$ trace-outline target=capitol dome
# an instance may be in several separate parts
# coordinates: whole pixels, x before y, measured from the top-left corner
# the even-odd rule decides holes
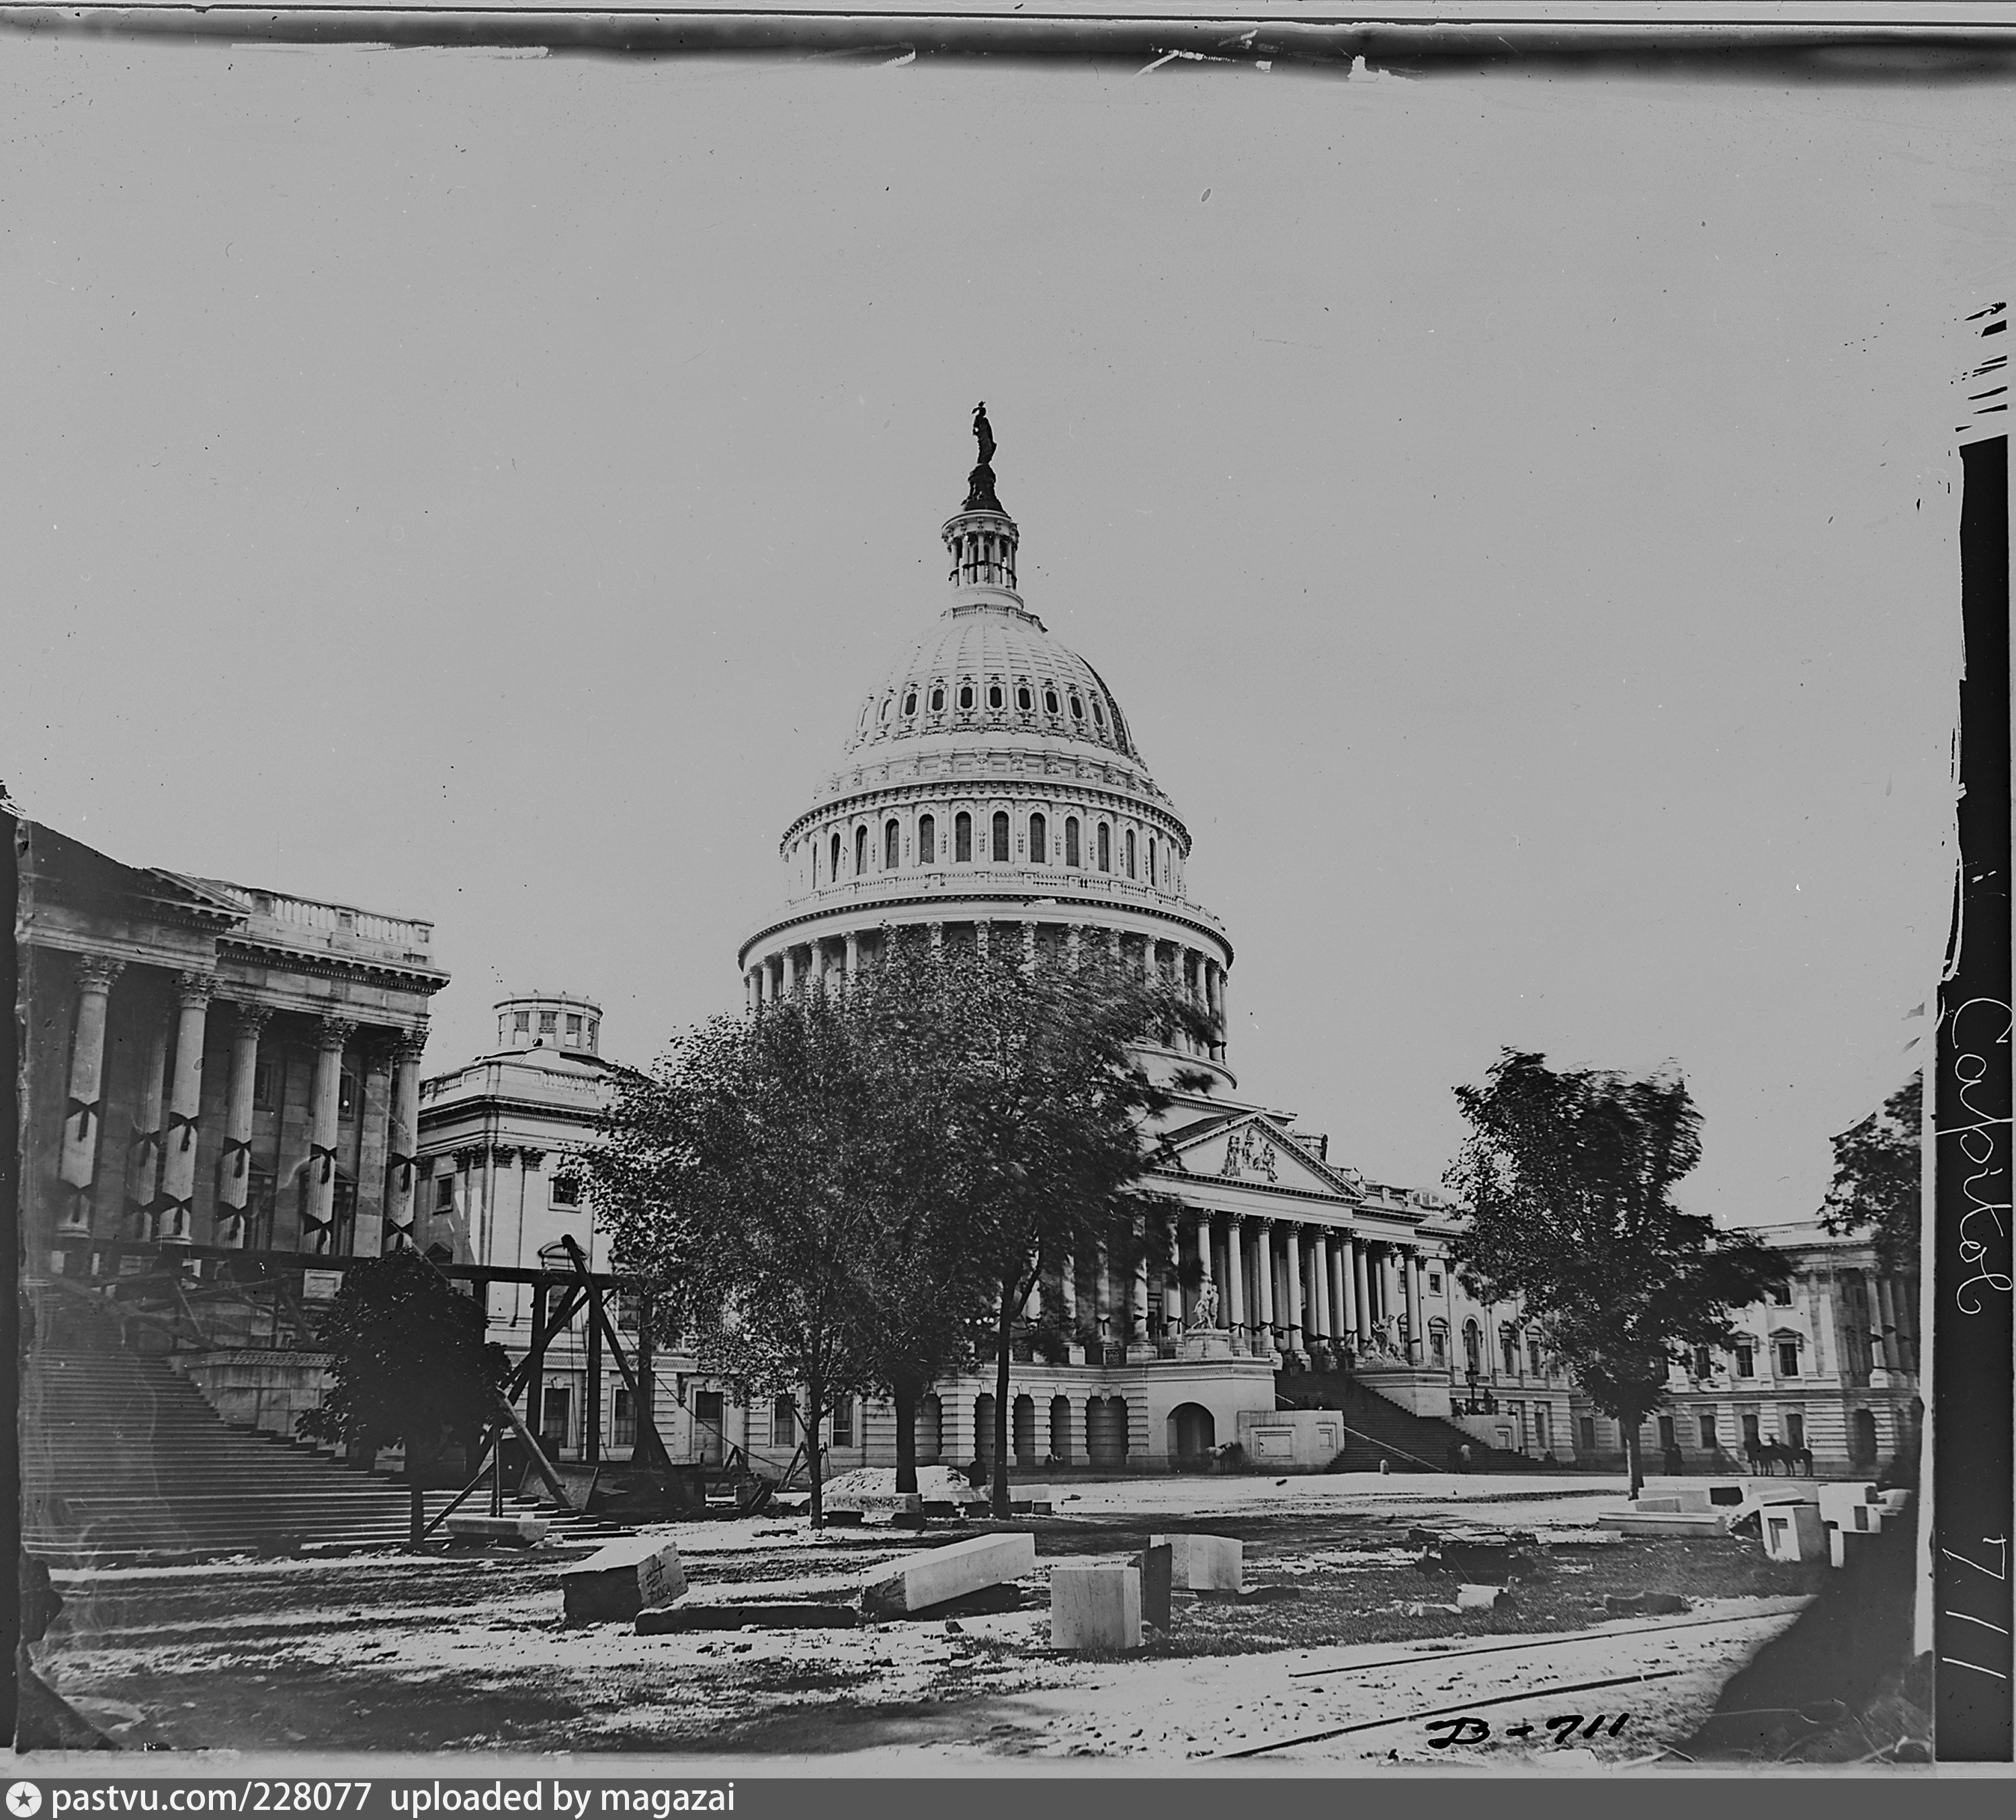
[[[1049,633],[1016,590],[1019,528],[995,496],[992,436],[983,412],[975,413],[981,450],[963,507],[942,526],[953,595],[926,632],[889,665],[860,703],[835,770],[779,841],[787,877],[783,909],[744,941],[740,959],[751,1005],[820,984],[837,968],[851,977],[897,926],[921,926],[934,942],[1017,944],[1024,959],[1075,965],[1089,941],[1172,979],[1221,1016],[1232,948],[1221,923],[1186,896],[1190,832],[1143,762],[1118,698],[1093,666]],[[1223,1046],[1182,1059],[1222,1071]]]

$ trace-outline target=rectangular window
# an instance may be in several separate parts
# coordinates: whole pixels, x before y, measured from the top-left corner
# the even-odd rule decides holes
[[[1677,1442],[1675,1419],[1669,1415],[1662,1415],[1658,1419],[1659,1444],[1662,1451],[1676,1447]]]
[[[1430,1271],[1427,1277],[1428,1288],[1430,1293],[1439,1295],[1442,1289],[1442,1275],[1438,1271]]]
[[[1752,1378],[1755,1376],[1754,1349],[1748,1345],[1739,1345],[1735,1348],[1736,1375],[1740,1378]]]
[[[1799,1376],[1799,1349],[1797,1341],[1783,1341],[1777,1344],[1778,1375],[1782,1377],[1795,1378]]]
[[[538,1014],[538,1032],[543,1036],[549,1036],[555,1034],[556,1025],[556,1013],[551,1012],[542,1012]]]
[[[1081,865],[1080,825],[1077,817],[1067,818],[1065,826],[1065,863],[1067,867],[1076,868]]]
[[[832,1446],[849,1449],[854,1446],[854,1401],[851,1397],[842,1397],[836,1404],[831,1422]]]
[[[272,1110],[277,1107],[279,1089],[279,1072],[278,1063],[273,1060],[261,1060],[254,1066],[253,1103],[256,1110]]]
[[[541,1439],[542,1445],[556,1451],[564,1448],[567,1444],[571,1400],[569,1389],[564,1386],[547,1386],[543,1391],[542,1402]]]
[[[935,824],[934,817],[927,815],[920,818],[918,826],[918,858],[920,866],[935,865]]]
[[[355,1117],[358,1100],[358,1082],[354,1074],[346,1070],[340,1072],[338,1088],[338,1117],[340,1120],[352,1120]]]
[[[970,815],[960,811],[955,818],[955,862],[961,864],[970,863],[972,859],[972,825]]]
[[[1594,1418],[1585,1416],[1579,1419],[1579,1447],[1584,1452],[1593,1452],[1597,1447]]]
[[[455,1178],[451,1174],[436,1178],[434,1203],[437,1211],[452,1211],[455,1205]]]
[[[1773,1305],[1782,1307],[1790,1307],[1792,1299],[1791,1287],[1789,1282],[1780,1282],[1773,1286],[1770,1293],[1770,1298]]]
[[[1706,1345],[1701,1345],[1694,1348],[1692,1375],[1697,1379],[1707,1379],[1712,1374],[1712,1365],[1710,1350]]]
[[[1098,825],[1096,840],[1096,858],[1098,870],[1111,871],[1111,834],[1109,825],[1103,822]]]
[[[618,1447],[635,1447],[636,1441],[635,1414],[628,1390],[618,1387],[614,1392],[611,1444]]]
[[[556,1174],[550,1178],[549,1205],[556,1207],[576,1207],[581,1203],[581,1185],[578,1177],[564,1174]]]
[[[779,1396],[773,1400],[771,1419],[770,1445],[774,1448],[789,1448],[797,1444],[797,1426],[795,1408],[792,1399],[787,1396]]]
[[[582,1019],[579,1014],[567,1014],[565,1018],[563,1035],[568,1046],[579,1046],[582,1029]]]
[[[1743,1414],[1741,1418],[1741,1424],[1745,1446],[1753,1448],[1758,1444],[1759,1438],[1759,1416],[1755,1412]]]
[[[1805,1444],[1803,1415],[1802,1412],[1787,1412],[1784,1417],[1784,1437],[1786,1445],[1796,1451],[1802,1449]]]
[[[531,1034],[531,1013],[527,1010],[519,1010],[515,1013],[513,1017],[513,1029],[517,1033]]]
[[[1530,1375],[1535,1376],[1542,1376],[1542,1358],[1540,1343],[1535,1339],[1529,1339],[1526,1343]]]
[[[1713,1451],[1717,1446],[1717,1417],[1713,1412],[1701,1414],[1698,1418],[1699,1444],[1704,1451]]]

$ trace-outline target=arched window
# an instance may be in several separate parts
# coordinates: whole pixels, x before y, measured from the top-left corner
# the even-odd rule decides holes
[[[1017,707],[1019,711],[1027,713],[1031,711],[1033,705],[1031,692],[1026,684],[1018,685],[1017,691]]]
[[[813,889],[817,890],[819,884],[819,854],[815,840],[811,845],[811,883]]]
[[[970,711],[974,705],[974,691],[971,682],[963,682],[959,690],[958,705],[961,711]]]
[[[1082,700],[1075,691],[1068,696],[1071,715],[1075,720],[1082,721],[1085,716]]]
[[[942,685],[934,685],[931,692],[929,700],[931,713],[934,714],[940,714],[944,710],[945,696]]]
[[[866,865],[866,843],[868,832],[865,826],[857,827],[855,833],[854,860],[854,872],[857,877],[865,873]]]
[[[1096,695],[1092,700],[1092,710],[1095,724],[1103,731],[1105,725],[1105,718],[1101,704]]]
[[[1157,838],[1150,836],[1147,843],[1147,881],[1152,885],[1157,882],[1157,867],[1158,854]]]
[[[894,697],[885,699],[880,707],[879,718],[882,723],[886,724],[889,718],[894,703]]]
[[[906,692],[904,700],[902,711],[905,718],[913,717],[916,711],[917,699],[916,691],[913,689]]]
[[[998,710],[1004,705],[1004,693],[1001,685],[997,682],[990,685],[988,693],[988,704],[990,709]]]
[[[993,815],[992,826],[992,856],[995,863],[1006,863],[1010,858],[1010,818],[1006,811],[996,811]]]
[[[1136,841],[1135,831],[1130,829],[1125,833],[1125,867],[1126,876],[1131,879],[1136,876]]]
[[[1082,863],[1080,845],[1080,824],[1077,816],[1067,817],[1064,830],[1064,864],[1068,867],[1078,867]]]
[[[1044,695],[1044,703],[1046,712],[1053,716],[1058,714],[1060,709],[1059,698],[1054,689],[1046,689]]]
[[[935,824],[934,817],[927,814],[920,818],[918,830],[918,863],[921,865],[930,865],[935,862]]]
[[[899,859],[899,824],[896,819],[890,818],[885,824],[884,837],[883,866],[884,870],[892,871],[898,869]]]
[[[1031,865],[1046,864],[1047,833],[1046,818],[1040,812],[1031,815],[1029,825],[1029,856]]]
[[[830,881],[837,883],[841,862],[842,845],[841,834],[836,830],[832,834],[830,842]]]
[[[1509,1325],[1500,1328],[1500,1347],[1504,1372],[1507,1376],[1517,1375],[1518,1363],[1518,1345],[1517,1333]]]
[[[1111,869],[1110,829],[1107,823],[1101,822],[1097,826],[1096,843],[1096,861],[1098,869],[1111,872]]]
[[[1473,1374],[1481,1373],[1482,1367],[1481,1329],[1474,1318],[1465,1321],[1463,1329],[1463,1341],[1467,1371]]]
[[[955,817],[954,859],[956,863],[967,864],[972,861],[972,820],[970,813],[960,811]]]

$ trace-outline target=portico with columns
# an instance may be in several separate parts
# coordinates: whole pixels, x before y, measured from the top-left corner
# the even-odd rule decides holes
[[[21,920],[27,996],[45,1027],[63,1039],[33,1045],[26,1079],[25,1219],[31,1271],[89,1275],[124,1246],[218,1247],[358,1256],[412,1241],[410,1136],[428,1000],[448,977],[435,962],[429,923],[119,862],[51,829],[17,823],[25,837]]]

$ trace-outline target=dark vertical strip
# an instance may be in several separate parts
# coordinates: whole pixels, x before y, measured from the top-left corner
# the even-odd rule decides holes
[[[1965,665],[1960,692],[1959,847],[1954,941],[1940,996],[1935,1112],[1935,1750],[1941,1761],[2008,1762],[2011,1757],[2012,1474],[2010,996],[2011,993],[2008,440],[2006,435],[1964,446],[1960,566]]]
[[[15,1280],[0,1297],[0,1545],[16,1595],[0,1595],[0,1738],[15,1740],[23,1646],[21,1613],[26,1601],[25,1558],[23,1555],[19,1419],[22,1369],[21,1278],[23,1235],[20,1220],[20,1075],[26,1014],[17,998],[20,981],[16,937],[20,875],[18,842],[27,839],[27,826],[9,814],[0,818],[0,903],[8,907],[7,927],[0,934],[0,1003],[5,1006],[4,1035],[0,1035],[0,1257]]]

